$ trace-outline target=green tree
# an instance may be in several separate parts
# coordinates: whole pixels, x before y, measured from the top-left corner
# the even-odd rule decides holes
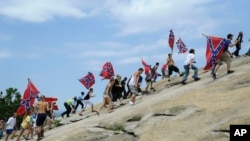
[[[4,94],[1,90],[0,95],[0,119],[4,119],[6,120],[11,116],[12,116],[15,111],[16,113],[16,111],[20,104],[21,100],[21,95],[19,91],[15,88],[8,88],[7,90],[6,88],[6,93]]]

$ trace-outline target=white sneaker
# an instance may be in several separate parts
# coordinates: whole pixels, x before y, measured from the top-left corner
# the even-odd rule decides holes
[[[135,104],[131,101],[128,102],[132,105]]]

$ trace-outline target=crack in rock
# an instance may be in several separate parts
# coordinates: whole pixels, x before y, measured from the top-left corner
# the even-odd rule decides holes
[[[178,115],[170,114],[161,113],[157,113],[152,116],[176,116]]]
[[[113,134],[121,134],[119,132],[115,132],[116,131],[120,131],[120,132],[128,134],[134,136],[132,137],[137,137],[137,136],[134,132],[130,132],[124,129],[121,129],[117,130],[119,129],[114,129],[102,126],[94,126],[94,127],[103,129],[111,131],[114,131],[115,133]]]

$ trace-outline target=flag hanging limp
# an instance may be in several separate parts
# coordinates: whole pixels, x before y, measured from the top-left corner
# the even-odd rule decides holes
[[[172,29],[171,28],[169,35],[169,37],[168,42],[169,46],[173,52],[173,50],[175,38],[174,34]]]

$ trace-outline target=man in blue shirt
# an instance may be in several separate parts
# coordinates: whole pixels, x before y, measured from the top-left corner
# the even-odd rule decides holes
[[[83,101],[84,91],[83,93],[82,91],[80,96],[78,96],[76,103],[75,111],[74,111],[75,113],[79,105],[81,105],[81,109],[85,108],[84,107],[84,105],[82,101]]]
[[[219,62],[215,70],[212,75],[213,78],[216,79],[216,72],[217,72],[219,68],[222,64],[223,60],[227,65],[227,74],[230,74],[234,72],[234,71],[229,68],[231,68],[231,64],[233,56],[229,51],[229,47],[234,47],[239,41],[240,40],[236,40],[233,44],[231,41],[233,40],[233,34],[228,34],[227,37],[227,39],[224,46],[224,51],[222,55],[219,60]]]

